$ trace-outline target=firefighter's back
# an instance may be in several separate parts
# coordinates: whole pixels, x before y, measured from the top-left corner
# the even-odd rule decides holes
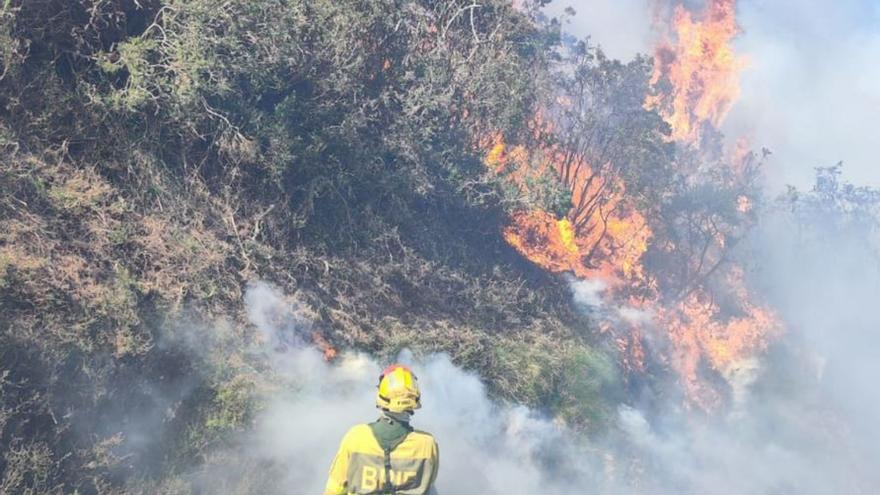
[[[346,492],[350,494],[364,495],[385,493],[386,478],[390,475],[392,493],[403,495],[425,495],[433,484],[438,468],[438,448],[433,436],[428,433],[417,430],[410,431],[400,443],[396,445],[390,453],[390,469],[386,469],[385,460],[385,452],[377,439],[371,426],[367,424],[361,424],[350,429],[343,439],[341,449],[347,452],[347,462],[341,459],[336,459],[341,465],[334,465],[331,471],[331,478],[346,479]]]

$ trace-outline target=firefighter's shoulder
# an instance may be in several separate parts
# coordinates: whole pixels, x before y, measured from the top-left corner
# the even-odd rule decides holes
[[[436,442],[433,435],[426,431],[417,429],[413,429],[409,435],[414,437],[426,442],[430,441],[432,442]]]
[[[375,442],[372,431],[368,424],[356,424],[349,429],[343,438],[343,442],[350,447],[356,448],[371,445]]]
[[[369,424],[358,424],[351,427],[345,435],[343,441],[344,445],[352,451],[367,453],[381,453],[381,449]],[[406,453],[415,457],[430,457],[432,451],[436,451],[437,447],[437,443],[432,434],[425,431],[413,429],[407,436],[405,440],[397,447],[396,452]]]
[[[413,430],[408,435],[404,442],[398,448],[401,454],[413,458],[434,458],[437,454],[437,443],[432,434],[421,430]]]

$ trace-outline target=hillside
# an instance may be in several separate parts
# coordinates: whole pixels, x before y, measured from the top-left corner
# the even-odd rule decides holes
[[[613,402],[599,391],[615,380],[611,355],[588,321],[571,307],[567,284],[535,267],[507,245],[499,233],[507,211],[526,200],[486,173],[480,144],[488,133],[523,137],[540,96],[541,80],[558,35],[501,1],[485,5],[478,27],[441,4],[250,1],[216,3],[200,0],[183,2],[6,2],[0,17],[3,53],[0,83],[0,143],[2,150],[0,217],[0,346],[2,369],[2,493],[104,493],[145,491],[194,467],[250,426],[268,380],[257,373],[265,358],[246,351],[258,336],[244,314],[243,292],[249,283],[266,280],[304,304],[314,318],[315,341],[326,348],[362,350],[389,359],[402,349],[448,353],[457,364],[480,374],[499,399],[537,405],[589,429],[600,429]],[[228,321],[233,331],[215,355],[197,358],[177,343],[183,323],[220,321]],[[147,441],[122,434],[127,425],[150,418]]]
[[[603,494],[874,493],[879,481],[870,460],[877,457],[875,360],[877,318],[869,310],[880,294],[880,191],[843,180],[841,165],[818,168],[814,187],[768,200],[762,169],[772,153],[719,131],[740,93],[739,78],[748,62],[734,43],[741,34],[736,0],[654,1],[654,53],[617,61],[590,41],[565,34],[571,11],[548,18],[547,1],[153,0],[5,0],[0,12],[0,494],[318,493],[338,440],[351,424],[371,419],[376,374],[390,361],[405,360],[417,371],[425,400],[413,422],[435,434],[442,448],[438,491],[453,494],[594,492]]]

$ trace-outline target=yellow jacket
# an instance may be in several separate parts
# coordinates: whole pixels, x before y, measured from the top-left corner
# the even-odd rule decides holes
[[[350,429],[343,439],[331,466],[329,477],[325,491],[325,495],[340,495],[353,494],[362,495],[383,493],[386,478],[385,453],[376,439],[370,426],[362,423]],[[430,434],[416,430],[408,433],[404,439],[390,454],[390,471],[393,488],[393,493],[400,495],[425,495],[432,487],[436,477],[439,465],[439,455],[437,443]]]

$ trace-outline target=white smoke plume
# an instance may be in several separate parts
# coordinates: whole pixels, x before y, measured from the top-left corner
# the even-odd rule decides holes
[[[875,494],[880,478],[873,466],[880,460],[880,392],[875,382],[880,375],[880,314],[872,307],[880,298],[880,239],[859,222],[833,216],[808,218],[805,225],[778,211],[769,212],[752,238],[749,255],[757,264],[752,283],[787,323],[788,333],[764,355],[742,360],[724,374],[730,403],[708,417],[679,407],[674,398],[643,410],[621,405],[619,412],[619,432],[612,432],[600,444],[617,469],[636,466],[635,482],[629,482],[616,473],[598,493],[668,494],[687,493],[713,494],[766,493],[831,494],[836,493]],[[615,308],[600,281],[570,279],[573,303],[595,318],[618,326],[627,308]],[[662,340],[663,330],[658,328],[647,334]],[[640,325],[650,325],[651,315],[642,315]]]
[[[568,32],[580,38],[589,36],[592,43],[601,47],[605,53],[612,57],[627,60],[639,53],[649,53],[655,37],[652,14],[652,0],[555,0],[547,6],[546,11],[549,16],[562,16],[567,8],[573,10],[576,14],[565,27]]]
[[[745,137],[756,148],[767,147],[775,154],[768,171],[769,187],[778,192],[789,183],[802,188],[811,185],[814,168],[844,162],[851,177],[860,184],[880,186],[880,171],[876,156],[877,128],[875,122],[880,109],[880,64],[880,4],[872,0],[737,0],[737,18],[742,30],[734,48],[748,58],[748,64],[742,75],[742,92],[722,129],[733,141]],[[547,15],[560,16],[568,6],[577,12],[564,29],[577,37],[588,36],[612,57],[627,61],[639,53],[653,55],[656,33],[653,21],[657,8],[679,3],[698,11],[705,0],[554,0],[546,9]]]
[[[353,425],[374,420],[377,414],[374,404],[377,379],[383,365],[362,354],[346,352],[334,363],[326,363],[319,351],[305,344],[311,325],[288,299],[267,284],[257,283],[249,288],[245,298],[249,318],[272,348],[274,372],[280,381],[288,385],[273,395],[260,415],[254,433],[243,442],[250,456],[289,467],[278,484],[284,493],[321,493],[332,458],[345,431]],[[583,453],[578,454],[570,433],[559,425],[523,407],[499,405],[490,400],[484,386],[476,376],[457,367],[443,354],[417,359],[405,352],[399,359],[411,365],[419,378],[423,396],[423,408],[417,411],[412,424],[435,435],[440,446],[441,467],[436,486],[441,494],[468,494],[560,492],[574,490],[577,482],[591,476],[592,467]]]
[[[815,367],[793,359],[791,351],[785,349],[750,367],[734,407],[710,418],[690,413],[672,400],[649,411],[621,405],[617,428],[601,438],[587,440],[560,423],[521,406],[499,404],[490,399],[479,377],[456,366],[444,355],[415,357],[406,352],[398,358],[412,365],[422,387],[424,404],[414,417],[414,426],[434,434],[440,446],[441,466],[437,484],[439,494],[520,494],[582,492],[612,495],[637,494],[797,494],[869,493],[874,481],[857,454],[874,453],[855,444],[832,423],[851,419],[836,408],[814,403],[822,388]],[[273,390],[252,431],[241,440],[237,456],[281,467],[264,493],[321,493],[331,460],[345,431],[354,424],[372,421],[377,415],[373,401],[376,382],[383,364],[363,354],[345,351],[336,362],[326,363],[320,351],[307,344],[312,325],[305,309],[263,282],[252,285],[246,293],[247,314],[266,342],[277,387]],[[200,472],[200,485],[205,493],[228,492],[248,470],[231,467],[223,472]],[[604,307],[601,284],[574,284],[572,298],[588,308]],[[866,412],[877,412],[876,393],[872,393]]]
[[[572,291],[574,304],[587,312],[598,312],[603,310],[605,306],[605,302],[603,298],[603,294],[609,285],[602,280],[597,278],[591,279],[579,279],[569,276],[568,280]]]
[[[598,320],[606,320],[613,324],[623,323],[633,325],[639,325],[649,323],[653,317],[650,311],[608,300],[607,291],[610,284],[599,278],[581,279],[569,275],[567,278],[572,294],[574,306]]]
[[[734,137],[746,137],[757,147],[766,146],[775,153],[767,172],[771,187],[777,191],[789,183],[805,189],[812,183],[814,167],[831,165],[843,160],[850,178],[858,183],[877,187],[880,183],[880,169],[876,155],[877,131],[876,121],[880,108],[880,66],[876,62],[880,56],[880,3],[870,0],[843,0],[832,2],[817,0],[740,0],[738,18],[744,31],[737,44],[737,50],[748,57],[749,63],[743,74],[742,96],[734,106],[723,131]]]

